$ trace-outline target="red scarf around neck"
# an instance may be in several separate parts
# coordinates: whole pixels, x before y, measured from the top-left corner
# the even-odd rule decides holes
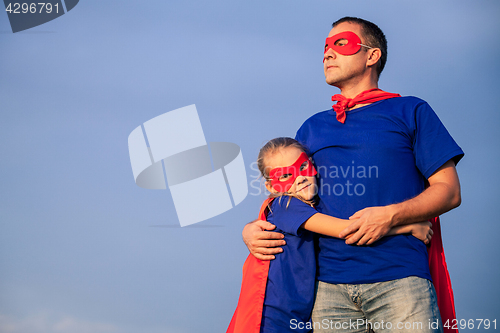
[[[397,97],[401,97],[400,94],[389,93],[376,88],[368,90],[362,92],[353,98],[351,99],[347,98],[341,94],[337,94],[332,97],[332,101],[337,101],[337,103],[332,106],[337,115],[336,116],[337,120],[342,123],[345,123],[346,115],[345,111],[353,107],[358,104],[364,104],[373,103],[378,101],[392,98]]]

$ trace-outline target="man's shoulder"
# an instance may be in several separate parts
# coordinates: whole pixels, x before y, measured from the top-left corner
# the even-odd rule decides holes
[[[328,110],[325,110],[314,114],[305,120],[301,126],[301,128],[308,126],[314,126],[314,124],[323,123],[324,121],[332,116],[332,112],[334,116],[335,114],[332,108]]]
[[[308,118],[304,121],[304,124],[308,122],[322,120],[326,117],[328,117],[333,111],[333,109],[328,109],[330,110],[326,110],[318,112],[314,114]]]
[[[408,125],[411,123],[417,113],[427,113],[433,111],[429,104],[424,100],[418,97],[412,96],[401,96],[403,97],[398,97],[376,102],[371,105],[366,106],[367,110],[369,110],[373,113],[391,117],[394,120],[400,119]]]
[[[400,96],[402,97],[393,98],[386,100],[387,102],[395,105],[399,105],[409,107],[417,107],[421,105],[428,104],[426,101],[418,97],[412,96]]]
[[[329,117],[331,117],[331,112],[335,112],[331,109],[329,110],[321,111],[311,116],[305,120],[298,130],[296,135],[296,139],[303,144],[307,145],[306,141],[306,137],[320,126],[326,122],[327,122]]]

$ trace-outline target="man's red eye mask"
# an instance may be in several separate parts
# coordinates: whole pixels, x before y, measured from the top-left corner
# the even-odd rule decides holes
[[[269,174],[269,178],[273,189],[279,192],[287,192],[291,188],[295,181],[298,176],[315,176],[317,173],[312,163],[303,151],[298,158],[292,165],[286,167],[276,168],[272,169]],[[280,181],[280,177],[289,174],[291,175],[286,180]],[[308,162],[304,169],[300,170],[302,165],[304,162]]]
[[[339,33],[330,37],[326,38],[324,53],[325,53],[331,48],[336,52],[343,55],[352,55],[359,51],[362,45],[359,36],[353,32],[349,31],[345,31],[340,33]],[[348,43],[342,46],[339,45],[335,45],[338,40],[346,40]]]

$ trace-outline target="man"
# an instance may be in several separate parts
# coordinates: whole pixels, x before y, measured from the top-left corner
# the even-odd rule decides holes
[[[394,226],[427,220],[459,206],[461,201],[459,182],[455,167],[463,154],[427,103],[415,97],[401,97],[378,90],[378,80],[387,58],[387,43],[383,32],[373,23],[358,18],[346,17],[335,22],[328,36],[324,56],[324,70],[327,83],[340,89],[342,93],[331,98],[340,102],[333,109],[316,114],[307,120],[298,131],[296,139],[309,148],[317,167],[319,177],[319,211],[340,218],[350,218],[354,221],[340,236],[351,235],[346,241],[324,236],[319,237],[317,292],[312,318],[315,332],[366,332],[369,327],[376,332],[392,331],[413,332],[442,332],[442,325],[430,276],[425,245],[411,236],[382,237]],[[264,221],[254,221],[243,228],[243,238],[252,254],[259,259],[269,260],[284,250],[278,246],[285,245],[282,234],[266,231],[274,229],[273,225]]]

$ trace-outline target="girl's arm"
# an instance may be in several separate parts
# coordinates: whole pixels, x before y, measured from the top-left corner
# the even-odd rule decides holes
[[[316,213],[300,226],[303,228],[310,231],[321,234],[334,237],[339,239],[339,233],[352,223],[352,220],[339,219],[331,216],[319,213]],[[408,225],[399,226],[391,228],[387,235],[393,235],[409,233],[426,244],[428,244],[432,236],[431,223],[429,222],[422,222]]]
[[[338,238],[340,238],[338,234],[353,222],[349,220],[341,219],[320,213],[316,213],[301,225],[301,227],[307,230],[317,233]]]

